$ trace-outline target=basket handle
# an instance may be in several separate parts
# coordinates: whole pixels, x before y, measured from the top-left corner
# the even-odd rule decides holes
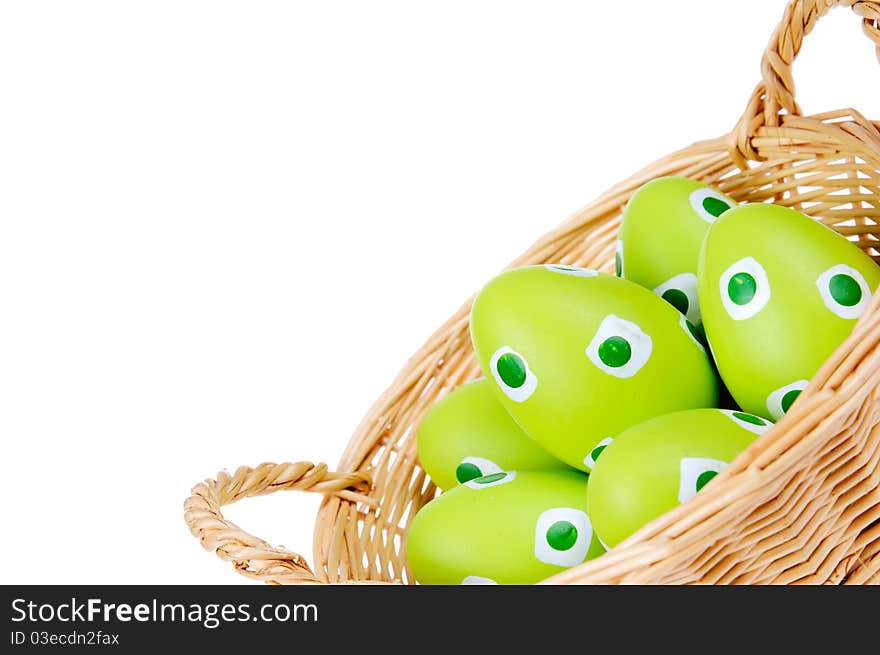
[[[276,584],[322,582],[312,571],[303,557],[282,547],[275,547],[243,530],[223,517],[220,508],[247,497],[263,495],[290,489],[337,496],[346,500],[376,506],[376,500],[357,491],[369,489],[370,476],[362,472],[342,473],[330,472],[324,463],[314,464],[304,461],[293,463],[263,463],[255,468],[241,466],[231,475],[225,470],[220,472],[215,479],[208,479],[194,486],[190,496],[184,503],[184,518],[192,534],[198,538],[205,549],[214,551],[221,559],[232,561],[234,568],[243,575]]]
[[[782,18],[773,33],[762,57],[761,64],[762,80],[754,90],[747,106],[734,131],[736,151],[745,158],[755,160],[759,157],[749,142],[761,125],[778,126],[782,111],[792,115],[800,115],[800,109],[795,99],[795,86],[792,73],[792,64],[800,50],[804,38],[812,29],[817,21],[836,5],[849,6],[862,20],[863,30],[875,45],[877,56],[880,61],[880,0],[789,0]]]

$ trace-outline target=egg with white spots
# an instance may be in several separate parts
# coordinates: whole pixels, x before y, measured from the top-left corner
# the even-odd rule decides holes
[[[795,210],[777,205],[753,202],[724,212],[709,228],[700,256],[698,293],[705,328],[720,375],[736,402],[745,410],[777,421],[787,412],[820,366],[850,333],[880,282],[880,267],[855,244],[815,220]]]
[[[422,584],[532,584],[602,554],[604,550],[594,533],[586,508],[588,475],[574,470],[524,470],[498,473],[475,479],[451,489],[428,503],[418,512],[409,528],[405,542],[406,562],[416,581]]]
[[[442,491],[478,477],[507,470],[514,470],[523,468],[568,469],[567,465],[551,455],[521,429],[500,403],[487,379],[480,378],[456,388],[434,404],[425,415],[417,431],[417,446],[420,463],[431,479]]]
[[[571,271],[542,266],[530,266],[507,271],[489,282],[477,295],[471,313],[471,335],[477,359],[497,398],[519,426],[555,457],[586,472],[593,466],[591,455],[604,440],[647,418],[682,409],[717,406],[718,381],[707,353],[692,325],[673,307],[648,290],[628,280],[593,271],[575,275]]]
[[[604,450],[592,470],[587,495],[587,508],[597,535],[608,548],[613,547],[652,520],[693,497],[757,438],[771,428],[772,423],[764,418],[736,410],[706,409],[692,409],[659,416],[639,424],[619,434]]]
[[[697,288],[697,272],[698,258],[702,242],[711,224],[726,211],[737,205],[733,200],[720,192],[695,180],[677,176],[657,178],[641,186],[630,198],[623,211],[616,254],[617,274],[648,288],[674,306],[701,332],[702,324]]]

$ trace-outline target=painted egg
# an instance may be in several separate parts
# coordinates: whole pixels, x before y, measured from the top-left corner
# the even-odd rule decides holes
[[[517,423],[550,453],[574,467],[589,471],[606,441],[632,425],[655,416],[682,409],[718,406],[718,381],[709,358],[685,317],[650,291],[630,281],[594,271],[549,265],[524,267],[505,272],[488,283],[476,297],[471,314],[471,334],[479,364],[504,407]]]
[[[797,211],[777,205],[757,203],[740,206],[727,212],[710,227],[701,254],[699,270],[699,295],[705,327],[719,372],[733,397],[744,410],[776,420],[783,416],[820,366],[851,331],[880,281],[880,268],[861,249],[831,229]]]
[[[752,442],[771,427],[771,422],[751,414],[733,410],[696,409],[677,412],[653,418],[622,432],[608,447],[590,475],[590,484],[587,495],[588,512],[592,519],[595,531],[606,548],[612,548],[644,525],[681,503],[688,501]]]
[[[700,330],[702,323],[697,288],[697,270],[700,248],[710,225],[727,210],[736,206],[735,201],[711,187],[687,178],[671,176],[654,179],[641,187],[632,195],[623,212],[617,252],[617,274],[646,287],[672,304]]]
[[[507,470],[539,468],[543,469],[562,468],[570,471],[568,466],[548,453],[521,429],[502,406],[485,378],[480,378],[457,388],[433,405],[422,421],[417,434],[418,453],[421,465],[438,487],[445,490],[472,479]]]
[[[523,470],[497,473],[467,481],[432,500],[417,513],[407,532],[405,547],[407,563],[416,580],[423,584],[532,584],[603,553],[604,549],[595,537],[586,509],[587,474],[572,470]]]

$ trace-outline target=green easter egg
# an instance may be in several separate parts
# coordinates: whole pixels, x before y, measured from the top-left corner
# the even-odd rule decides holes
[[[733,410],[692,409],[659,416],[634,426],[618,435],[606,449],[591,473],[587,497],[588,511],[598,536],[606,548],[612,548],[644,525],[681,503],[688,501],[752,442],[771,427],[771,421],[747,413]]]
[[[880,282],[880,268],[858,247],[829,228],[793,209],[771,204],[757,203],[739,206],[722,215],[709,229],[700,257],[698,290],[705,328],[721,376],[739,406],[749,412],[777,420],[785,414],[823,362],[850,333]]]
[[[456,388],[432,406],[423,419],[418,430],[417,443],[420,463],[432,480],[440,489],[445,490],[472,479],[507,470],[569,468],[566,464],[551,455],[521,429],[498,401],[490,384],[484,377]]]
[[[666,302],[634,282],[593,271],[548,265],[526,267],[508,271],[489,282],[478,294],[471,312],[471,334],[478,362],[503,406],[523,429],[552,454],[575,468],[590,470],[600,442],[643,420],[676,410],[717,405],[718,385],[712,364],[692,325]]]
[[[604,549],[595,537],[586,509],[587,474],[570,470],[531,470],[502,472],[465,482],[431,501],[418,512],[407,532],[405,550],[407,562],[416,580],[422,584],[532,584],[603,553]]]
[[[710,225],[727,210],[736,206],[735,201],[716,190],[699,182],[683,177],[670,176],[657,178],[643,185],[632,195],[623,212],[617,252],[618,275],[652,290],[684,314],[691,323],[700,328],[702,322],[697,290],[697,270],[700,247]]]

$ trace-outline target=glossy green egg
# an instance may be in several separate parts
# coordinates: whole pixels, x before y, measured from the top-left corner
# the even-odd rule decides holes
[[[549,454],[521,429],[502,406],[485,378],[480,378],[459,387],[433,405],[426,414],[418,430],[417,441],[420,463],[436,485],[443,490],[472,479],[507,470],[569,468],[566,464]]]
[[[586,509],[587,474],[572,470],[523,470],[497,473],[467,481],[431,501],[418,512],[408,530],[405,545],[407,563],[416,580],[423,584],[532,584],[603,553],[604,549],[595,537]]]
[[[737,205],[734,201],[715,189],[689,178],[670,176],[655,179],[643,185],[631,197],[624,210],[620,229],[617,256],[618,275],[646,287],[672,304],[699,329],[702,323],[697,290],[697,270],[700,248],[710,225],[727,210]]]
[[[771,427],[770,421],[744,412],[715,409],[696,409],[672,413],[645,421],[619,434],[605,450],[591,473],[587,497],[588,512],[592,519],[595,531],[605,547],[612,548],[640,528],[677,505],[690,499],[752,442]]]
[[[862,250],[829,228],[795,210],[776,205],[757,203],[740,206],[722,215],[709,229],[700,257],[698,290],[706,331],[720,374],[733,397],[744,410],[776,420],[782,417],[823,362],[850,333],[880,282],[880,269]]]
[[[554,456],[581,470],[589,470],[604,440],[645,419],[680,409],[717,406],[718,384],[710,359],[683,315],[650,291],[630,281],[586,269],[549,265],[525,267],[505,272],[488,283],[476,297],[471,314],[471,334],[478,362],[500,401],[519,425]]]

